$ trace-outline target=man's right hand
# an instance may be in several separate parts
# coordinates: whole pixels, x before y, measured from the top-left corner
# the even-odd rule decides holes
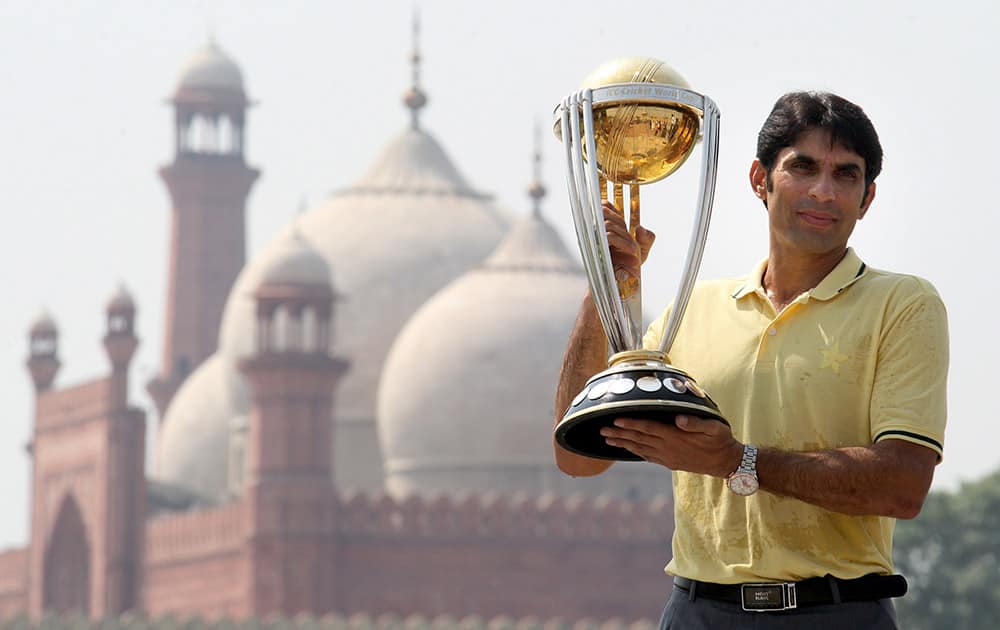
[[[581,391],[588,378],[607,367],[607,339],[601,326],[592,296],[588,293],[581,307],[564,356],[555,401],[555,424],[559,423],[573,398]],[[604,202],[603,207],[607,236],[616,278],[623,274],[628,274],[638,280],[641,265],[645,260],[655,238],[653,233],[637,225],[635,239],[630,235],[623,218],[611,202]],[[609,460],[596,459],[573,453],[554,443],[555,459],[559,468],[567,474],[574,476],[592,476],[607,470],[613,463]]]
[[[640,225],[636,227],[634,239],[630,234],[622,213],[609,201],[605,201],[602,206],[609,248],[616,277],[623,272],[635,278],[639,278],[641,265],[646,259],[655,239],[655,234]]]

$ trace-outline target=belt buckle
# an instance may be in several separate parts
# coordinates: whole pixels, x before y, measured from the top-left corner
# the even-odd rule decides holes
[[[743,611],[754,612],[783,611],[797,608],[796,583],[761,583],[757,584],[741,584],[741,603]]]

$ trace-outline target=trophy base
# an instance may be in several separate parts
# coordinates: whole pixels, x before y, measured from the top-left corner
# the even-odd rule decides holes
[[[650,420],[673,425],[676,414],[685,414],[718,420],[728,425],[715,402],[684,372],[666,363],[664,353],[642,350],[619,353],[611,358],[611,367],[589,379],[585,387],[574,399],[555,429],[555,441],[566,450],[592,458],[622,461],[641,461],[640,457],[623,448],[610,446],[600,434],[601,429],[611,425],[615,419],[623,417]]]

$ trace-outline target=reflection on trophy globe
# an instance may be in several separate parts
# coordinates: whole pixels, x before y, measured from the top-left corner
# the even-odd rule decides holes
[[[619,184],[646,184],[655,182],[673,173],[684,163],[695,147],[700,127],[700,113],[688,106],[678,103],[651,103],[619,101],[594,106],[594,123],[598,171],[608,179]],[[676,72],[661,62],[639,58],[628,58],[602,65],[584,80],[584,88],[594,88],[623,83],[636,82],[687,87],[686,81]]]
[[[555,111],[554,132],[564,145],[569,200],[584,267],[610,350],[609,369],[593,376],[574,399],[555,429],[556,442],[570,451],[597,458],[624,460],[639,459],[625,449],[608,446],[599,431],[619,417],[647,418],[671,424],[679,412],[725,421],[716,404],[691,376],[669,363],[669,352],[693,288],[707,236],[717,172],[719,111],[712,99],[692,90],[683,77],[660,60],[639,57],[619,59],[600,66],[585,79],[582,89],[565,98]],[[640,224],[640,187],[665,179],[685,163],[702,138],[701,180],[692,235],[679,285],[658,349],[643,349],[641,279],[613,269],[601,204],[609,199],[626,220],[632,236]]]

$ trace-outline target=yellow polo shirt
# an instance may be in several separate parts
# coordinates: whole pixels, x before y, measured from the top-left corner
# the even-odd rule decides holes
[[[920,278],[870,269],[849,249],[844,259],[817,285],[777,314],[761,286],[766,260],[745,278],[704,283],[695,288],[670,355],[673,364],[688,372],[716,401],[740,442],[800,452],[870,444],[889,437],[921,444],[941,455],[946,415],[948,343],[945,307],[931,284]],[[830,573],[842,579],[892,571],[892,517],[849,516],[763,491],[745,499],[730,492],[721,478],[674,471],[675,529],[672,560],[665,571],[686,578],[719,583],[798,580]],[[647,348],[657,347],[667,313],[651,325],[644,341]]]

